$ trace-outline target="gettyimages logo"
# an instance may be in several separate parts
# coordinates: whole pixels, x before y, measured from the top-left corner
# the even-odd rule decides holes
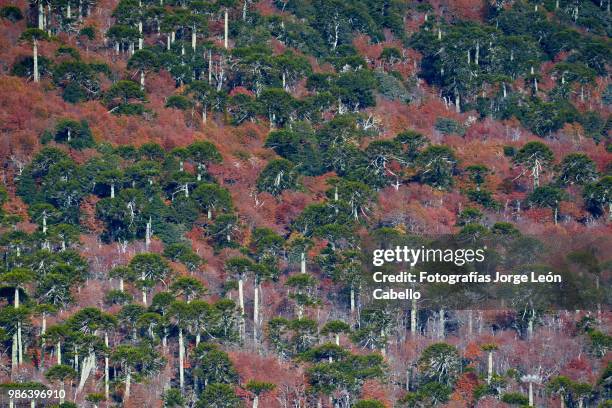
[[[374,249],[372,255],[372,264],[378,267],[382,266],[386,263],[404,263],[414,267],[419,263],[421,264],[433,262],[450,262],[457,266],[462,266],[467,263],[478,262],[483,262],[485,259],[485,253],[486,247],[477,249],[440,249],[426,248],[424,245],[419,248],[410,248],[407,246],[396,246],[395,249]]]

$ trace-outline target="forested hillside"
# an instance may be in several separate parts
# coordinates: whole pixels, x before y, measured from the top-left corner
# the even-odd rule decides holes
[[[609,0],[189,0],[0,0],[0,303],[0,406],[266,408],[502,407],[612,407],[611,269],[612,263],[611,17]],[[433,286],[422,301],[377,302],[368,287],[367,245],[437,246],[450,242],[463,248],[486,248],[486,262],[439,273],[552,272],[563,277],[563,285],[506,285],[498,291],[503,301],[496,307],[484,307],[485,289]],[[14,390],[63,391],[54,399],[26,399]]]

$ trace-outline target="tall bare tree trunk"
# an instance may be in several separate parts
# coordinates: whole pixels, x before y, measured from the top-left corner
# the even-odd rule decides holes
[[[533,407],[534,405],[533,385],[533,384],[530,380],[529,384],[528,399],[529,401],[528,406]]]
[[[239,278],[238,285],[239,304],[240,314],[240,334],[241,338],[244,338],[245,330],[245,322],[244,315],[245,311],[244,304],[244,288],[243,290],[244,282],[242,276]]]
[[[255,342],[257,342],[258,336],[259,314],[259,284],[255,284],[254,287],[254,300],[253,323],[253,338]]]
[[[129,367],[128,366],[126,371],[125,386],[125,398],[126,400],[129,399],[130,395],[131,381],[131,368]]]
[[[34,39],[33,42],[33,78],[35,83],[39,82],[39,77],[38,56],[38,43],[36,39]]]
[[[143,25],[142,21],[139,21],[138,24],[138,28],[140,36],[139,35],[138,44],[138,49],[141,50],[143,49],[143,44],[144,40],[142,35],[143,31]]]
[[[23,364],[23,351],[22,330],[22,326],[21,321],[17,321],[17,330],[18,350],[18,364],[21,365]]]
[[[493,351],[491,350],[489,350],[488,355],[488,368],[487,379],[487,383],[490,384],[492,378],[493,372]]]
[[[18,366],[18,350],[17,352],[18,346],[17,333],[14,333],[13,336],[11,350],[11,371],[13,375],[16,371]]]
[[[107,354],[105,357],[104,378],[104,392],[105,398],[108,402],[109,398],[109,358]],[[108,348],[109,346],[108,334],[106,331],[104,335],[105,346]]]
[[[212,50],[209,50],[208,55],[208,84],[210,85],[212,81]]]
[[[38,29],[43,30],[44,30],[44,10],[43,5],[41,0],[39,0],[38,7]]]
[[[439,328],[438,337],[442,340],[445,336],[445,311],[442,307],[439,312]]]
[[[184,345],[183,332],[182,328],[179,328],[179,382],[181,391],[185,390],[184,389]]]
[[[229,9],[225,8],[224,17],[224,48],[227,49],[228,49],[228,35],[229,31],[228,26],[228,10]]]

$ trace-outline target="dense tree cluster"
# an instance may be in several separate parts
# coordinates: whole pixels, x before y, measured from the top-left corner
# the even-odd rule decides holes
[[[354,408],[462,406],[610,406],[612,400],[609,322],[610,292],[609,224],[612,219],[610,147],[610,2],[585,0],[421,2],[357,0],[159,0],[117,0],[109,11],[92,0],[33,1],[0,8],[1,30],[10,51],[1,50],[0,86],[9,102],[1,102],[3,128],[0,215],[0,368],[0,389],[60,389],[66,392],[57,406],[139,406],[162,401],[164,407],[237,408],[283,407]],[[399,246],[486,250],[484,263],[422,266],[441,275],[549,272],[563,277],[563,284],[490,285],[469,283],[413,285],[424,297],[401,303],[375,301],[372,295],[369,249]],[[23,114],[12,114],[13,93],[23,94]],[[117,143],[116,128],[126,129],[130,143]],[[481,308],[496,300],[499,311]]]

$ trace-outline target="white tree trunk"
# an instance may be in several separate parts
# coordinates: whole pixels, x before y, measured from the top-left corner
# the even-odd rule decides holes
[[[208,84],[210,85],[212,81],[212,50],[209,50],[208,55]]]
[[[413,338],[416,337],[417,331],[417,303],[416,299],[412,298],[412,305],[410,313],[411,323],[411,334]]]
[[[195,27],[192,29],[191,42],[191,43],[193,51],[197,50],[196,49],[197,43],[197,36],[196,32]]]
[[[529,390],[528,394],[529,406],[532,407],[534,406],[534,402],[533,387],[533,383],[531,382],[529,382]]]
[[[108,402],[109,396],[109,358],[107,354],[105,357],[104,378],[104,382],[105,398]],[[108,334],[109,333],[105,332],[105,345],[107,348],[109,347]]]
[[[146,225],[145,245],[145,247],[148,252],[151,241],[152,230],[151,232],[152,226],[152,220],[150,216],[149,219]]]
[[[301,273],[305,274],[306,272],[306,254],[307,253],[303,252],[301,254]]]
[[[126,400],[129,399],[130,395],[131,381],[131,369],[128,367],[127,369],[125,381],[125,398]]]
[[[77,392],[81,392],[90,374],[94,368],[96,362],[95,355],[92,351],[84,360],[82,366],[80,380]]]
[[[228,10],[226,7],[224,15],[224,48],[227,49],[228,49],[228,31],[229,33],[228,24]]]
[[[61,363],[61,343],[59,340],[56,344],[56,350],[57,364],[60,365]]]
[[[239,302],[239,306],[241,315],[245,314],[244,313],[244,302],[243,283],[244,285],[243,279],[241,276],[238,281]]]
[[[44,10],[43,6],[42,1],[39,0],[38,7],[38,29],[43,30],[44,30]]]
[[[138,28],[140,35],[139,39],[138,40],[138,49],[141,50],[143,49],[143,44],[144,40],[142,36],[143,29],[143,25],[142,21],[139,21],[138,24]]]
[[[487,379],[487,383],[490,384],[492,378],[493,372],[493,352],[491,349],[488,353],[488,368]]]
[[[33,42],[33,78],[35,83],[39,82],[39,78],[38,57],[38,46],[36,38]]]
[[[184,391],[184,345],[183,332],[182,328],[179,328],[179,377],[180,389]]]
[[[439,330],[438,334],[439,338],[443,339],[445,336],[445,312],[443,308],[441,308],[439,312]]]
[[[258,335],[259,313],[259,284],[256,284],[254,288],[254,300],[253,323],[253,338],[256,343],[257,341]]]
[[[11,370],[13,374],[17,369],[18,365],[18,350],[17,352],[18,347],[17,342],[18,344],[17,333],[14,333],[13,336],[11,350]]]
[[[18,350],[18,364],[21,365],[23,364],[23,351],[22,330],[22,326],[20,321],[18,321],[17,324],[17,330]]]

